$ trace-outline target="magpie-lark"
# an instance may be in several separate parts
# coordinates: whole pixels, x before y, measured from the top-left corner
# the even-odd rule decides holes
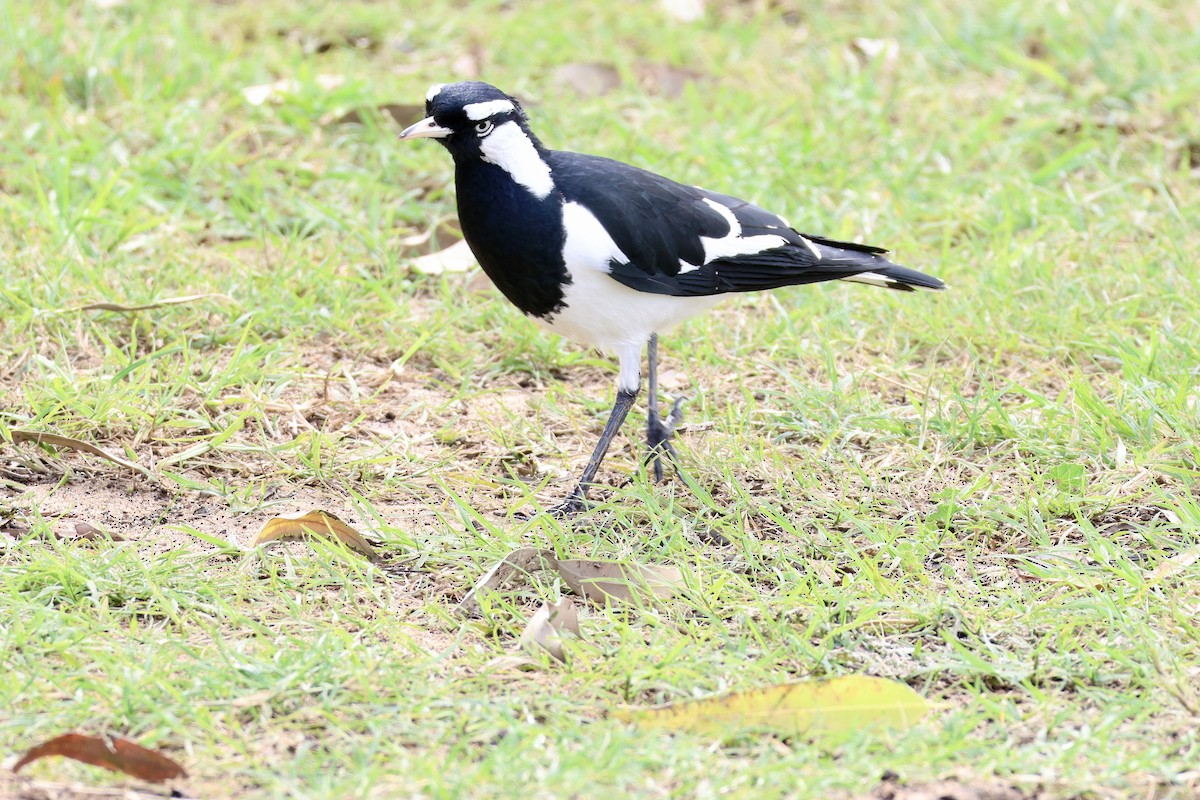
[[[565,337],[615,353],[619,362],[616,403],[577,486],[555,513],[581,510],[601,462],[639,392],[641,348],[648,347],[648,443],[656,480],[662,480],[661,456],[676,460],[669,440],[681,414],[679,398],[665,419],[658,414],[656,377],[658,333],[713,306],[723,294],[834,280],[851,281],[905,291],[944,288],[940,280],[888,261],[881,248],[798,233],[784,218],[739,199],[675,181],[608,158],[547,149],[530,130],[527,116],[516,99],[481,81],[431,86],[426,96],[426,118],[402,131],[401,139],[436,138],[454,159],[459,219],[465,239],[490,280],[521,311]]]

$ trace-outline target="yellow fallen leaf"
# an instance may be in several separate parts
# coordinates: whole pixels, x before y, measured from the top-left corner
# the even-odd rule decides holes
[[[530,620],[518,643],[519,647],[528,652],[534,652],[539,648],[546,650],[552,657],[565,664],[566,658],[562,643],[562,635],[567,632],[580,637],[577,608],[569,597],[563,597],[556,604],[544,603]]]
[[[928,702],[907,685],[876,677],[852,675],[833,679],[795,682],[708,699],[681,702],[652,709],[617,709],[612,712],[616,719],[649,729],[662,729],[723,736],[745,728],[762,728],[785,734],[811,735],[849,731],[874,725],[903,728],[912,725],[928,710]]]
[[[317,536],[335,540],[363,554],[373,561],[378,559],[375,548],[350,526],[333,515],[318,509],[314,509],[300,515],[275,517],[265,523],[253,541],[252,546],[278,540],[295,541]]]

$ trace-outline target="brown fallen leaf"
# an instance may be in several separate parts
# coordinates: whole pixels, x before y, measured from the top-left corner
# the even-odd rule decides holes
[[[457,76],[459,80],[477,79],[482,73],[481,65],[484,59],[482,51],[477,46],[475,51],[461,53],[454,58],[451,64],[450,74]]]
[[[605,95],[619,88],[622,84],[621,75],[614,66],[595,62],[567,63],[557,68],[552,75],[553,82],[584,97],[593,97]],[[703,74],[695,70],[666,63],[644,61],[634,65],[633,71],[642,90],[648,94],[674,99],[680,97],[688,85],[701,79]]]
[[[26,442],[70,449],[98,456],[118,465],[138,472],[149,477],[155,477],[149,470],[137,463],[116,455],[96,445],[73,438],[47,432],[21,429],[9,429],[9,433],[13,442],[17,444]]]
[[[479,597],[486,592],[498,589],[513,575],[517,573],[525,574],[542,568],[547,563],[554,565],[557,561],[552,551],[535,548],[521,548],[509,553],[482,576],[471,590],[458,604],[458,610],[468,615],[476,615],[480,612]]]
[[[883,798],[890,800],[1030,800],[1041,793],[1027,794],[1016,787],[1001,780],[974,776],[963,780],[950,779],[927,781],[906,781],[893,771],[889,770],[883,773],[881,784],[868,794],[856,794],[849,800],[879,800]]]
[[[368,116],[383,114],[389,116],[401,127],[407,127],[424,118],[424,107],[419,105],[395,103],[383,103],[370,108],[354,109],[332,120],[328,124],[340,125],[347,124],[362,124]]]
[[[571,590],[592,603],[603,605],[612,601],[635,602],[648,593],[664,599],[675,593],[681,584],[682,578],[680,571],[672,567],[648,566],[624,562],[576,559],[559,560],[552,551],[534,548],[521,548],[510,553],[480,578],[472,589],[458,605],[459,612],[474,616],[480,612],[479,598],[483,593],[496,590],[515,574],[525,574],[542,569],[555,570]]]
[[[605,95],[618,88],[621,83],[621,78],[615,67],[605,64],[592,62],[567,63],[555,69],[551,77],[551,82],[561,87],[569,89],[584,97],[593,97]]]
[[[85,541],[101,541],[122,542],[126,540],[119,535],[111,532],[105,531],[87,522],[81,521],[75,523],[74,528],[75,532],[74,539]]]
[[[183,767],[175,761],[157,751],[151,750],[128,740],[113,736],[94,736],[72,733],[62,735],[29,749],[11,769],[15,773],[32,761],[51,756],[60,756],[124,773],[148,782],[160,782],[174,778],[188,776]]]
[[[570,597],[563,597],[556,604],[544,603],[530,620],[518,642],[519,648],[528,652],[534,652],[539,648],[546,650],[554,658],[566,664],[566,656],[562,642],[562,635],[568,632],[579,638],[580,634],[577,609]]]
[[[906,684],[871,676],[851,675],[832,679],[793,682],[714,698],[682,702],[651,709],[618,709],[613,711],[614,718],[643,728],[685,731],[720,737],[748,727],[761,728],[792,735],[812,735],[850,731],[874,725],[905,728],[914,724],[929,708],[929,703]]]
[[[640,85],[647,94],[660,96],[670,99],[677,99],[683,94],[688,85],[701,80],[702,74],[695,70],[664,63],[643,62],[636,65],[635,69]]]
[[[128,305],[109,302],[99,302],[86,304],[67,309],[71,311],[85,311],[98,310],[128,313],[196,302],[201,300],[217,298],[231,300],[230,296],[220,293],[205,293],[168,298],[144,304]]]
[[[676,567],[646,566],[633,563],[573,559],[557,561],[556,569],[564,581],[573,591],[591,602],[602,605],[612,601],[633,602],[647,591],[663,600],[673,595],[682,583],[682,574]]]
[[[1161,579],[1179,574],[1200,560],[1200,545],[1195,545],[1161,561],[1150,574],[1150,579]]]
[[[271,541],[297,541],[316,536],[337,541],[375,561],[379,559],[376,549],[354,529],[333,515],[318,509],[314,509],[300,515],[275,517],[267,521],[253,540],[252,546],[257,546]]]

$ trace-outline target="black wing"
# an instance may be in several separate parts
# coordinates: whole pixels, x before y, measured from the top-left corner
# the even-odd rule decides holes
[[[781,286],[850,278],[871,272],[870,282],[899,289],[942,288],[941,281],[894,264],[881,256],[887,251],[873,246],[842,242],[795,232],[783,218],[743,200],[672,181],[662,176],[610,159],[555,150],[547,155],[556,186],[568,202],[578,202],[594,214],[629,260],[611,263],[611,277],[638,291],[681,296],[695,296],[776,288]]]

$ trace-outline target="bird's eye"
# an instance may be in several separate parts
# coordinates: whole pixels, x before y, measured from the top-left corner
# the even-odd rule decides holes
[[[474,127],[476,132],[480,137],[485,136],[491,132],[494,126],[490,120],[484,120],[477,123]]]

